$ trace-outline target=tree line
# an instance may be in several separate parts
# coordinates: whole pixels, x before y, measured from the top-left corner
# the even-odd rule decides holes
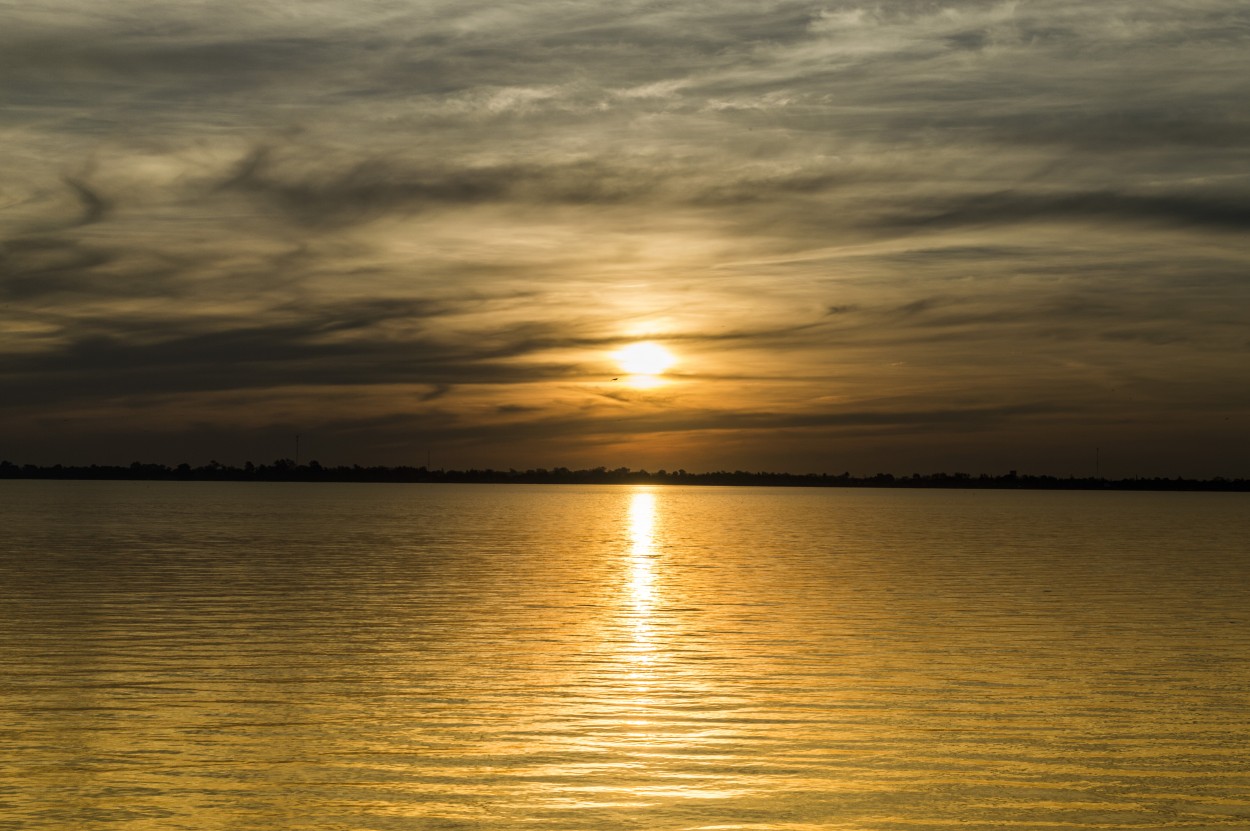
[[[1239,478],[1186,479],[1165,477],[1120,479],[1020,474],[1014,471],[999,475],[944,472],[898,476],[888,473],[859,476],[843,473],[800,474],[745,470],[698,472],[599,467],[575,470],[563,467],[520,470],[482,469],[451,470],[409,466],[323,466],[315,460],[302,465],[284,457],[266,465],[247,462],[241,467],[212,462],[195,468],[186,462],[175,466],[135,461],[129,465],[22,465],[0,460],[0,479],[252,482],[356,482],[546,484],[631,484],[737,486],[1098,490],[1250,491],[1250,480]]]

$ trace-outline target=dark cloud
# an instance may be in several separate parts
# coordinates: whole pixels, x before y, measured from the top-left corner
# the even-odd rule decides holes
[[[261,196],[271,201],[285,213],[305,223],[349,222],[404,210],[414,211],[436,204],[475,204],[504,198],[519,178],[515,171],[467,171],[406,175],[379,161],[362,163],[345,172],[319,176],[314,179],[283,179],[270,171],[270,151],[262,150],[248,157],[221,187]]]
[[[59,237],[45,236],[11,240],[0,246],[0,298],[10,301],[25,301],[60,295],[78,295],[101,292],[101,281],[92,277],[92,271],[113,261],[113,256],[105,251],[87,248],[75,241]],[[132,288],[124,293],[131,294]]]
[[[1049,404],[1039,403],[1006,407],[900,411],[861,411],[829,413],[789,413],[764,411],[712,410],[677,413],[627,414],[616,412],[610,420],[590,415],[514,419],[490,424],[465,421],[444,410],[376,418],[329,421],[318,426],[323,435],[373,433],[419,436],[422,442],[452,443],[484,439],[501,443],[521,441],[548,442],[571,436],[598,436],[602,439],[658,434],[705,433],[766,433],[779,430],[867,429],[875,432],[933,430],[977,431],[1009,421],[1063,417],[1073,414],[1071,408],[1065,409]],[[533,413],[539,408],[502,406],[495,411],[508,416]]]
[[[66,177],[65,183],[73,189],[83,207],[83,215],[77,224],[86,225],[98,222],[106,216],[112,206],[110,202],[83,182]]]
[[[931,208],[923,199],[907,214],[894,216],[886,222],[894,227],[931,228],[1044,221],[1081,222],[1101,220],[1203,228],[1219,231],[1244,231],[1250,228],[1250,195],[1160,194],[1138,194],[1101,191],[1069,193],[1033,193],[1014,191],[1004,191],[949,200],[933,200]]]
[[[352,386],[389,383],[432,384],[423,401],[441,397],[452,383],[505,383],[515,381],[520,373],[531,379],[551,376],[551,368],[533,367],[525,370],[499,363],[494,359],[521,351],[523,347],[475,349],[472,345],[431,339],[421,332],[423,321],[448,311],[445,305],[419,301],[390,301],[363,302],[322,309],[281,308],[269,313],[270,322],[216,319],[198,323],[202,331],[186,331],[193,324],[187,320],[99,323],[100,331],[69,338],[54,349],[0,358],[0,375],[14,394],[26,400],[79,399],[83,397],[313,385]],[[401,337],[378,331],[383,323],[402,322],[406,327]]]
[[[219,188],[225,191],[236,191],[263,198],[299,222],[312,225],[349,223],[397,213],[413,213],[443,207],[468,206],[509,202],[603,205],[641,196],[655,187],[651,177],[641,172],[633,178],[627,172],[588,164],[542,166],[506,166],[417,170],[378,159],[358,163],[343,171],[321,169],[305,175],[285,175],[274,167],[271,150],[264,149],[251,154]]]
[[[630,431],[644,430],[658,432],[718,429],[728,430],[769,430],[799,428],[874,427],[909,429],[952,427],[961,430],[975,430],[1006,419],[1058,414],[1071,411],[1071,407],[1048,403],[1036,403],[1026,405],[957,409],[925,410],[814,412],[804,413],[748,412],[715,412],[686,416],[658,415],[631,420],[628,427]]]
[[[985,118],[983,125],[988,138],[1024,145],[1056,145],[1107,154],[1131,154],[1200,148],[1207,152],[1225,154],[1232,151],[1242,156],[1246,151],[1246,142],[1250,134],[1250,119],[1236,112],[1210,112],[1208,108],[1179,104],[1174,108],[1083,112],[1022,113],[1009,117]]]
[[[623,160],[579,161],[460,167],[372,158],[340,168],[327,163],[307,164],[308,150],[294,146],[283,150],[265,146],[247,155],[216,189],[245,194],[262,200],[303,225],[336,225],[434,210],[514,203],[523,206],[582,206],[600,208],[631,205],[654,210],[664,206],[704,208],[775,207],[780,199],[817,197],[849,181],[847,174],[825,170],[807,170],[780,175],[715,171],[667,171],[662,163]]]

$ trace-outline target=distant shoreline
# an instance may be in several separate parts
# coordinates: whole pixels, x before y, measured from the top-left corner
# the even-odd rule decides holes
[[[565,468],[517,470],[472,469],[466,470],[431,470],[424,467],[348,466],[324,467],[315,461],[298,465],[290,459],[280,459],[268,465],[247,463],[241,468],[212,463],[204,466],[150,464],[135,462],[128,466],[18,465],[8,461],[0,462],[0,480],[194,481],[231,482],[437,483],[530,484],[620,484],[794,487],[1075,490],[1250,492],[1250,480],[1218,477],[1213,479],[1155,478],[1116,479],[1019,474],[1014,471],[1000,475],[956,473],[913,474],[904,476],[883,473],[867,476],[736,471],[693,473],[682,470],[635,471],[628,468],[572,470]]]

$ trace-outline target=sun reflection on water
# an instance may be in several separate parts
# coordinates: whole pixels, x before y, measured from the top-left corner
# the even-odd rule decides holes
[[[632,495],[629,511],[629,531],[630,547],[628,563],[629,569],[628,594],[632,610],[631,617],[632,641],[627,659],[643,669],[654,662],[656,649],[653,630],[653,613],[656,600],[654,539],[656,514],[655,494],[648,491],[638,491]],[[642,683],[646,678],[635,672],[630,675]]]
[[[630,590],[636,612],[641,616],[648,616],[655,598],[653,558],[655,515],[655,495],[650,492],[638,492],[632,495],[630,506],[630,520],[629,533],[631,545],[630,556]]]

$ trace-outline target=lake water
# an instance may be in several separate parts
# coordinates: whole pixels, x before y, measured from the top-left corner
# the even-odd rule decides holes
[[[1250,828],[1250,499],[1248,495],[515,486],[0,482],[0,830],[124,829],[128,831],[349,831],[545,829],[852,829],[859,831]]]

